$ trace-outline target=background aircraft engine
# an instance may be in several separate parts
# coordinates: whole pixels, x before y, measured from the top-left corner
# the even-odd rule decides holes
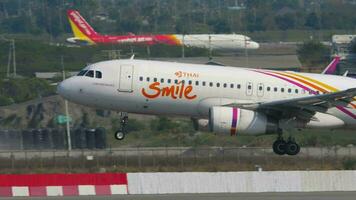
[[[209,115],[209,124],[210,130],[216,133],[228,134],[232,135],[243,134],[256,135],[260,134],[277,133],[278,126],[277,123],[270,122],[267,118],[263,113],[238,108],[226,107],[211,107]]]
[[[194,119],[191,119],[193,123],[194,129],[197,131],[207,131],[211,130],[209,128],[209,120],[207,119],[198,119],[192,118]]]

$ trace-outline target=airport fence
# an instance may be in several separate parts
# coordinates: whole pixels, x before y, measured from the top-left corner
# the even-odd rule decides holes
[[[340,169],[354,169],[356,166],[356,147],[332,148],[303,148],[301,152],[296,156],[279,156],[274,154],[270,148],[250,148],[228,147],[173,147],[143,148],[139,147],[137,148],[123,148],[95,150],[85,149],[68,151],[60,150],[45,150],[5,151],[0,151],[0,173],[25,173],[34,172],[38,173],[59,172],[107,172],[168,171],[225,171],[248,170],[301,170]]]

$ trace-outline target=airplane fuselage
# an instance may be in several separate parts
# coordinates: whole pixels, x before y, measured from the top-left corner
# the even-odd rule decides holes
[[[59,93],[67,99],[76,103],[93,107],[135,113],[161,115],[178,115],[197,118],[208,118],[210,108],[214,106],[221,106],[231,104],[244,104],[302,97],[340,91],[356,87],[356,79],[331,75],[275,71],[232,67],[227,67],[154,61],[129,60],[115,60],[96,63],[85,68],[82,75],[69,78],[60,84],[58,88]],[[356,101],[344,107],[338,106],[327,110],[326,114],[330,115],[342,121],[342,127],[356,127]],[[326,123],[324,127],[340,128],[340,123],[332,127]],[[88,71],[92,71],[93,76],[88,76]],[[96,77],[96,73],[100,73],[100,78]]]
[[[162,44],[174,46],[182,46],[212,49],[219,50],[227,50],[250,49],[259,49],[259,44],[253,41],[248,37],[243,35],[233,34],[192,34],[188,35],[170,34],[162,34],[160,35],[125,35],[119,36],[101,35],[91,36],[90,39],[86,38],[68,38],[67,41],[71,43],[83,45],[106,44],[132,44],[151,45]]]

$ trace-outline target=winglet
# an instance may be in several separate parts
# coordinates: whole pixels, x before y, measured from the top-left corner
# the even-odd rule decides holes
[[[130,60],[134,60],[135,54],[133,54],[130,58]]]
[[[340,60],[340,57],[338,56],[336,56],[331,62],[324,70],[321,74],[333,74],[336,70],[338,64]]]
[[[349,72],[348,70],[344,72],[346,73],[343,74],[344,77],[347,77]]]

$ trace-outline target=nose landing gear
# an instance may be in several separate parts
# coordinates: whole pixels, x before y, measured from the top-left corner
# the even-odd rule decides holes
[[[275,154],[282,155],[286,154],[289,155],[297,155],[300,151],[300,146],[295,142],[294,138],[290,137],[289,137],[287,141],[284,140],[282,136],[282,132],[280,129],[279,135],[277,139],[273,144],[273,150]]]
[[[120,121],[120,125],[121,125],[119,130],[116,131],[114,135],[115,139],[119,140],[123,140],[125,137],[125,136],[128,132],[126,127],[128,123],[128,117],[127,113],[121,113]]]

